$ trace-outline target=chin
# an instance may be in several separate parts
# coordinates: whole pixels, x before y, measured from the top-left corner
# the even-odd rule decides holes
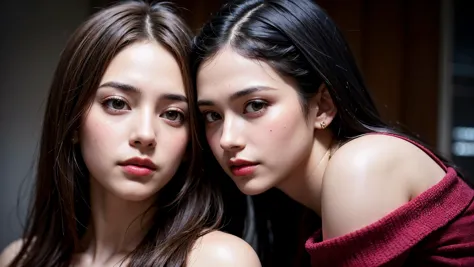
[[[140,202],[145,201],[151,198],[151,195],[143,195],[129,194],[131,195],[127,195],[123,196],[123,199],[127,201],[134,202]]]
[[[117,197],[124,200],[129,201],[138,202],[147,200],[151,198],[156,195],[156,191],[159,191],[157,190],[150,190],[149,185],[148,186],[141,184],[143,185],[136,185],[134,186],[130,185],[125,187],[115,188],[114,192],[110,192],[112,193]]]
[[[239,180],[241,181],[235,181],[237,186],[242,193],[246,195],[252,196],[261,194],[267,191],[273,187],[273,184],[265,183],[260,180],[261,179],[252,178],[246,181]]]
[[[115,195],[119,198],[128,201],[134,202],[138,202],[145,201],[151,198],[154,194],[145,193],[141,194],[138,192],[115,192]]]

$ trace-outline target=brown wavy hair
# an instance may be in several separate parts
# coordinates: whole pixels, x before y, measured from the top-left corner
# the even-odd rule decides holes
[[[195,242],[199,237],[217,227],[222,217],[222,201],[212,182],[203,175],[201,150],[199,146],[197,117],[188,64],[188,55],[191,44],[191,32],[169,3],[148,4],[143,2],[127,2],[114,5],[100,11],[88,19],[74,32],[61,55],[50,89],[44,117],[34,193],[24,234],[22,249],[9,266],[69,266],[75,253],[81,250],[81,242],[91,218],[89,185],[89,173],[78,148],[71,142],[75,130],[80,127],[81,119],[89,109],[104,72],[114,57],[127,46],[140,41],[155,41],[164,47],[174,56],[180,67],[185,85],[189,108],[190,141],[188,145],[187,160],[182,163],[174,177],[160,192],[154,207],[153,224],[141,242],[128,256],[129,266],[186,266],[187,256]]]

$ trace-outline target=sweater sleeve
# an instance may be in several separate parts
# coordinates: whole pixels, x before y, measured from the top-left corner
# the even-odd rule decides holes
[[[305,247],[311,257],[312,266],[400,266],[412,248],[430,234],[448,224],[469,207],[474,198],[473,190],[463,181],[458,177],[454,169],[449,168],[446,175],[439,183],[404,205],[400,207],[378,221],[361,229],[340,237],[322,241],[322,234],[320,230],[307,240]]]

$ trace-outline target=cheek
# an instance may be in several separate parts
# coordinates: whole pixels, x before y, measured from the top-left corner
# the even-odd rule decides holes
[[[115,125],[112,121],[108,121],[101,116],[100,111],[93,107],[85,118],[81,127],[79,136],[82,155],[87,165],[94,164],[96,165],[110,159],[108,155],[112,155],[112,153],[116,152],[120,144],[116,141],[119,139],[119,135],[123,132],[119,125]]]
[[[174,157],[167,157],[170,159],[175,158],[179,158],[179,161],[181,161],[181,156],[185,153],[187,145],[189,141],[189,135],[188,131],[184,128],[180,128],[178,129],[173,129],[172,131],[168,131],[160,136],[157,136],[159,140],[157,146],[157,151],[158,155],[162,154],[163,155],[174,155]],[[165,126],[168,127],[170,126]]]
[[[97,146],[99,148],[103,146],[107,146],[114,138],[117,133],[117,129],[113,131],[112,127],[99,123],[87,123],[83,125],[83,129],[81,132],[81,143]]]
[[[221,130],[219,129],[214,129],[210,130],[206,129],[206,135],[207,141],[211,149],[215,156],[222,155],[221,151],[223,150],[220,145],[221,134],[222,134]]]
[[[278,106],[271,109],[261,121],[258,126],[259,129],[254,129],[253,137],[258,138],[258,142],[267,146],[271,149],[284,149],[288,148],[284,144],[292,143],[294,139],[302,138],[301,134],[308,129],[301,111],[283,106]]]

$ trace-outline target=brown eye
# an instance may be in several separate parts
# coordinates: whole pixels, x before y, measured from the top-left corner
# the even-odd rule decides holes
[[[216,112],[208,111],[210,112],[205,112],[204,115],[206,121],[209,122],[213,122],[221,119],[221,116]]]
[[[247,103],[244,110],[244,114],[247,113],[252,113],[260,111],[268,106],[268,103],[264,101],[260,100],[255,100]]]
[[[112,99],[112,104],[111,104],[114,109],[119,109],[119,110],[124,108],[126,105],[124,101],[116,99],[114,99],[113,101]]]
[[[184,120],[184,116],[181,112],[174,110],[169,110],[162,114],[164,115],[160,116],[168,120],[173,121],[182,121]]]
[[[127,103],[123,100],[118,98],[111,98],[106,100],[105,100],[103,104],[107,109],[114,110],[126,110],[130,109],[130,108]]]

